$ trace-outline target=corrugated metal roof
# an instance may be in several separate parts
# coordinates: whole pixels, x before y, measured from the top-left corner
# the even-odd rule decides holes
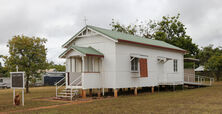
[[[186,50],[180,48],[170,44],[163,41],[150,39],[134,35],[132,35],[120,32],[114,31],[107,29],[102,28],[89,25],[88,25],[83,28],[76,34],[64,44],[63,45],[62,47],[67,47],[78,35],[80,33],[87,28],[87,27],[100,33],[114,40],[120,41],[118,42],[124,41],[132,43],[146,45],[155,47],[162,48],[170,49],[183,52],[186,52]]]
[[[73,45],[72,44],[72,48],[73,48],[84,54],[95,55],[99,55],[103,56],[103,54],[95,49],[91,47],[81,47]]]
[[[102,53],[91,47],[81,47],[73,45],[71,46],[58,57],[61,57],[61,59],[64,55],[72,49],[76,50],[81,53],[87,56],[99,56],[103,57],[104,55]]]
[[[185,50],[170,44],[163,41],[150,39],[134,35],[132,35],[120,32],[114,31],[111,30],[98,27],[87,25],[87,27],[88,27],[107,36],[115,40],[123,40],[137,43],[150,45],[155,46],[166,48],[172,49],[180,51],[184,51],[185,53]]]

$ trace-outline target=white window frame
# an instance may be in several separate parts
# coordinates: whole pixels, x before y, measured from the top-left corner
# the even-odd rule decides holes
[[[178,60],[177,59],[173,59],[173,72],[178,72]]]
[[[131,55],[130,60],[130,68],[131,72],[139,73],[138,72],[140,71],[139,66],[139,58],[135,57],[132,57]],[[136,63],[134,63],[135,67],[134,65],[134,69],[132,69],[132,62],[136,60],[134,59],[137,59],[137,63]],[[137,69],[136,68],[136,67],[137,65]],[[136,65],[135,64],[138,64]]]

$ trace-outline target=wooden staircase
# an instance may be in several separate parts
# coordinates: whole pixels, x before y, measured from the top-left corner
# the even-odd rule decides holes
[[[56,89],[56,98],[67,99],[73,100],[74,97],[77,97],[75,98],[79,97],[79,89],[82,89],[82,76],[80,75],[76,76],[71,82],[69,81],[68,80],[68,84],[66,79],[67,76],[68,77],[66,72],[66,76],[66,77],[62,78],[64,79],[62,79],[55,83]]]
[[[62,90],[60,90],[62,91],[58,93],[57,98],[66,99],[74,100],[72,99],[74,98],[78,98],[79,96],[79,90],[77,89],[73,89],[67,88]]]

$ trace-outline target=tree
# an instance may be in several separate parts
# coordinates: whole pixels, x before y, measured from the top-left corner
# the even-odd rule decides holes
[[[197,55],[199,50],[198,49],[198,45],[192,42],[191,36],[187,35],[185,25],[180,21],[179,20],[180,14],[179,14],[176,16],[171,17],[167,16],[163,16],[161,21],[151,21],[153,20],[145,21],[140,21],[139,24],[133,24],[126,26],[112,20],[112,23],[110,24],[113,30],[139,36],[152,39],[161,40],[181,48],[187,50],[189,53],[184,56],[189,57],[193,57]]]
[[[210,71],[217,77],[217,80],[218,82],[221,76],[222,68],[222,56],[212,56],[212,58],[211,56],[205,65],[205,69],[209,70]]]
[[[157,40],[161,40],[176,46],[186,50],[189,52],[187,55],[184,56],[189,57],[195,56],[197,55],[199,50],[198,49],[198,45],[197,45],[191,41],[193,40],[191,38],[188,34],[187,36],[185,25],[180,21],[179,20],[180,14],[179,14],[176,16],[171,17],[167,16],[163,16],[161,21],[157,23],[156,27],[156,31],[154,32],[153,37]]]
[[[1,62],[0,63],[0,77],[3,76],[3,68]]]
[[[65,72],[66,70],[66,69],[65,65],[56,64],[52,61],[49,63],[47,64],[49,64],[47,69],[51,69],[52,68],[56,69],[56,71]]]
[[[143,37],[152,39],[153,38],[152,35],[154,32],[156,25],[156,23],[155,22],[151,20],[147,21],[141,21],[137,20],[136,23],[138,24],[131,24],[127,26],[124,25],[119,23],[119,22],[114,20],[113,18],[112,21],[110,25],[111,26],[113,31],[116,31],[125,33],[133,35],[135,35]]]
[[[0,78],[1,76],[5,77],[9,77],[9,72],[7,68],[3,66],[1,62],[0,63]],[[0,59],[3,58],[2,54],[1,56],[0,54]]]
[[[46,50],[45,44],[47,40],[43,38],[44,39],[42,39],[38,37],[31,37],[23,36],[17,35],[19,36],[15,36],[10,40],[9,41],[7,47],[9,47],[9,51],[10,57],[4,56],[5,66],[10,71],[15,71],[16,65],[18,65],[19,69],[19,71],[25,71],[26,85],[26,93],[29,93],[29,81],[38,76],[41,72],[41,71],[46,69],[47,68],[46,53],[47,48]]]
[[[116,22],[113,18],[112,21],[110,25],[111,26],[113,31],[116,31],[125,33],[129,34],[136,35],[137,29],[136,31],[137,26],[135,25],[127,25],[129,26],[122,25],[118,22]]]
[[[208,45],[210,46],[202,47],[202,49],[200,49],[198,54],[197,57],[200,61],[200,64],[203,65],[213,56],[218,56],[222,55],[222,48],[220,47],[213,48],[213,45],[212,44]]]

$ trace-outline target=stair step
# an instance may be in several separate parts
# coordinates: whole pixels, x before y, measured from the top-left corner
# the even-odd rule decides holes
[[[56,97],[64,98],[68,98],[69,97],[70,98],[72,96],[67,96],[59,95]]]
[[[57,94],[66,95],[71,95],[71,93],[59,93]],[[75,95],[75,93],[72,93],[72,95]]]
[[[70,89],[64,89],[61,91],[70,91],[72,90]],[[78,90],[74,89],[72,91],[80,91]]]

